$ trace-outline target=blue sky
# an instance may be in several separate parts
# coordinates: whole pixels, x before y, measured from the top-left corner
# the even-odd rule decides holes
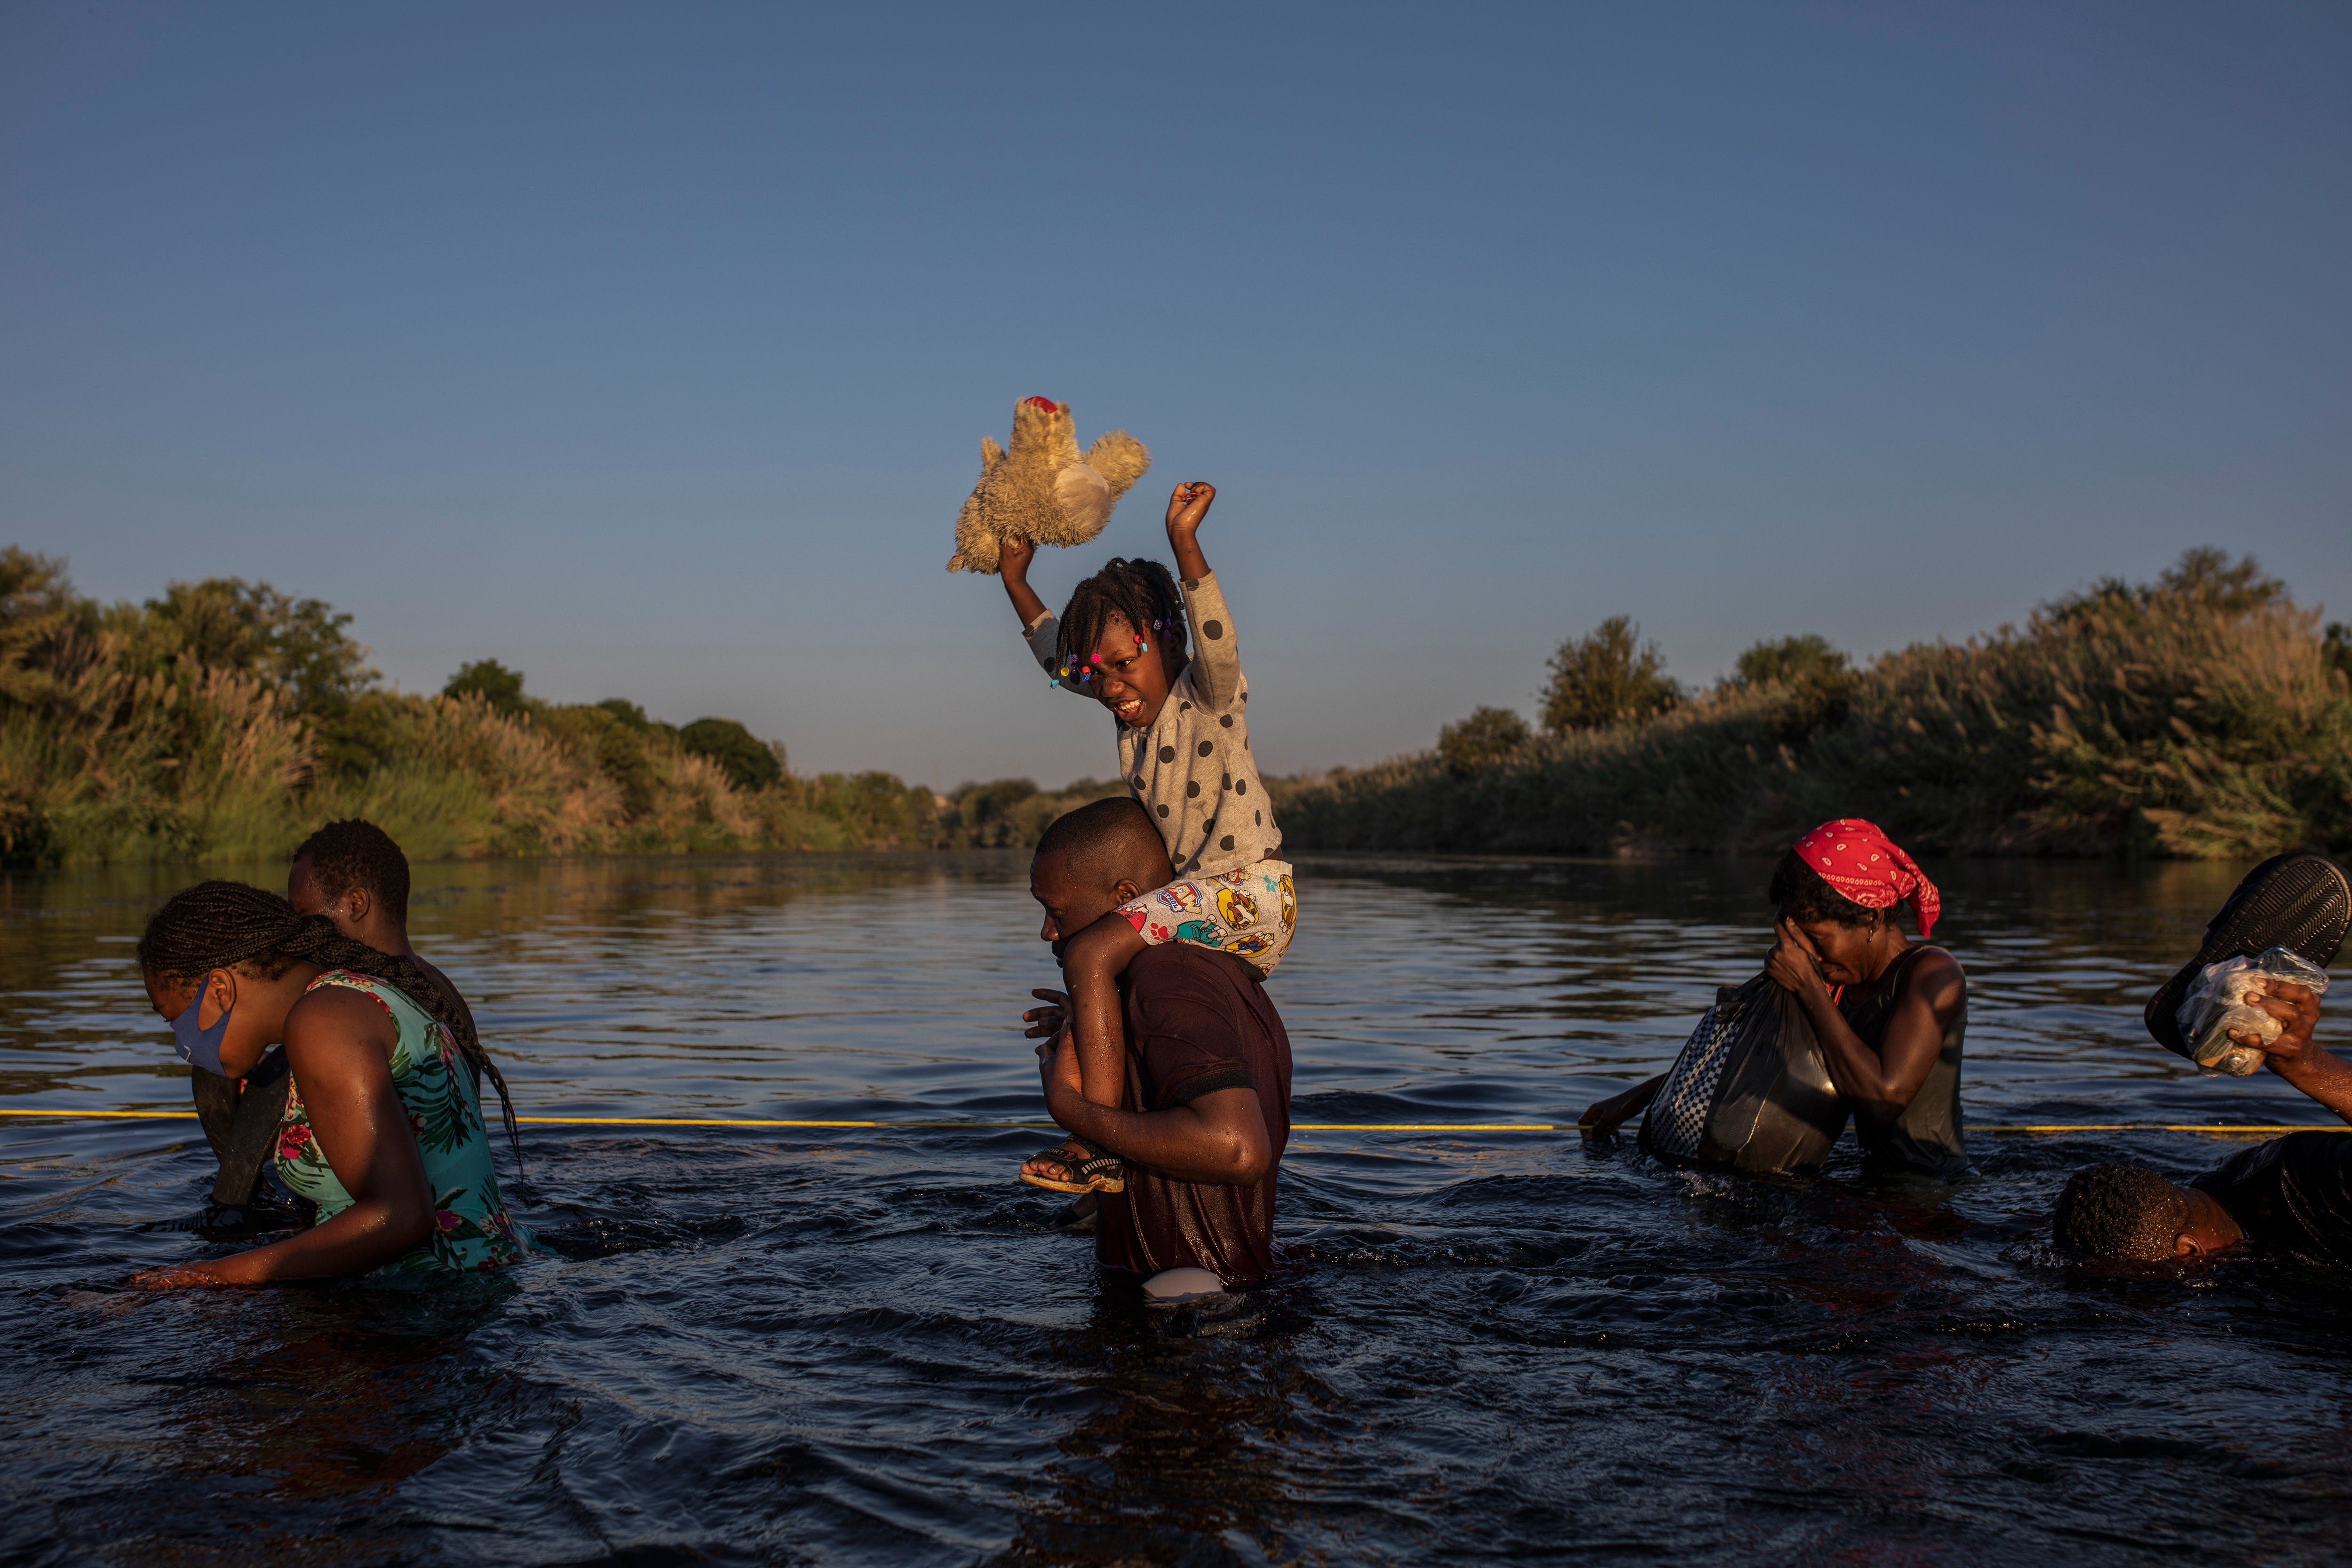
[[[1126,426],[1157,459],[1095,547],[1047,553],[1035,576],[1050,602],[1109,553],[1159,552],[1165,489],[1194,476],[1222,487],[1202,543],[1228,588],[1252,679],[1257,752],[1275,770],[1366,762],[1418,746],[1476,703],[1531,705],[1550,647],[1614,612],[1634,616],[1686,681],[1709,680],[1758,637],[1816,631],[1858,654],[1991,627],[2100,574],[2147,577],[2194,543],[2253,551],[2307,602],[2352,618],[2351,13],[2339,6],[1345,6],[1116,8],[16,4],[0,14],[0,540],[67,556],[86,592],[145,598],[172,578],[241,574],[336,603],[401,686],[432,689],[465,658],[496,656],[560,700],[625,696],[676,721],[722,712],[786,742],[799,768],[883,767],[933,784],[1025,772],[1047,783],[1112,771],[1109,722],[1045,691],[995,581],[941,571],[979,443],[1032,393],[1072,401],[1082,436]]]

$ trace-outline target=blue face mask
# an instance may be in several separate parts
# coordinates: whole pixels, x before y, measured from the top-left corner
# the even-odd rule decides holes
[[[175,1047],[184,1059],[195,1067],[218,1075],[228,1076],[221,1059],[221,1047],[233,1007],[226,1010],[209,1029],[198,1026],[208,972],[189,1006],[171,1020]]]

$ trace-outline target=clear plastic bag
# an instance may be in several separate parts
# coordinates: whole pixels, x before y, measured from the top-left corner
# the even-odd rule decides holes
[[[2329,986],[2326,972],[2284,947],[2273,947],[2255,958],[2236,957],[2208,965],[2192,983],[2177,1014],[2190,1059],[2208,1072],[2244,1077],[2259,1069],[2266,1057],[2261,1050],[2240,1045],[2230,1037],[2231,1031],[2255,1035],[2266,1043],[2275,1041],[2284,1030],[2281,1021],[2252,1004],[2276,984],[2293,984],[2323,994]]]

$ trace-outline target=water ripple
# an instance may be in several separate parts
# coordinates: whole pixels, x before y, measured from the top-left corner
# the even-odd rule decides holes
[[[12,1562],[225,1561],[284,1551],[322,1563],[1414,1563],[1495,1557],[2151,1561],[2336,1561],[2352,1480],[2352,1336],[2340,1284],[2239,1263],[2184,1283],[2072,1279],[2042,1243],[2049,1198],[2075,1164],[2115,1156],[2193,1172],[2228,1146],[2164,1134],[1975,1139],[1979,1180],[1927,1195],[1866,1189],[1843,1157],[1822,1181],[1775,1183],[1672,1171],[1557,1135],[1297,1134],[1284,1165],[1283,1235],[1314,1267],[1238,1311],[1153,1320],[1096,1279],[1087,1242],[1055,1229],[1055,1203],[1009,1179],[1034,1131],[530,1129],[539,1222],[560,1253],[502,1279],[423,1300],[330,1289],[147,1299],[117,1289],[131,1269],[186,1258],[207,1162],[186,1124],[68,1122],[0,1126],[0,1262],[6,1264],[3,1555]],[[417,941],[465,984],[528,1112],[996,1121],[1036,1116],[1035,1074],[1014,1017],[1051,973],[1014,856],[977,855],[420,867]],[[1273,990],[1294,1035],[1298,1121],[1570,1121],[1585,1103],[1664,1067],[1715,988],[1754,973],[1767,948],[1756,864],[1388,860],[1305,862],[1302,932]],[[1947,940],[1972,977],[1966,1104],[1974,1122],[2321,1120],[2274,1079],[2206,1080],[2147,1045],[2137,1012],[2231,883],[2230,868],[1986,865],[1947,869]],[[0,881],[0,1104],[180,1110],[186,1092],[135,984],[129,943],[172,877],[128,872]]]

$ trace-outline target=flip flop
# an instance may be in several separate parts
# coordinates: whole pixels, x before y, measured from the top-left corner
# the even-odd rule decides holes
[[[2281,945],[2326,970],[2336,959],[2352,925],[2352,879],[2333,859],[2302,851],[2267,859],[2247,875],[2210,923],[2197,955],[2153,994],[2144,1011],[2144,1025],[2156,1042],[2186,1058],[2190,1054],[2176,1015],[2190,986],[2206,966],[2234,957],[2253,955]]]
[[[1055,1148],[1039,1152],[1030,1159],[1052,1159],[1072,1173],[1076,1180],[1056,1180],[1021,1171],[1021,1181],[1051,1191],[1071,1194],[1096,1192],[1118,1194],[1124,1192],[1124,1163],[1116,1156],[1102,1153],[1073,1137]],[[1081,1156],[1075,1160],[1065,1151],[1077,1150]]]

